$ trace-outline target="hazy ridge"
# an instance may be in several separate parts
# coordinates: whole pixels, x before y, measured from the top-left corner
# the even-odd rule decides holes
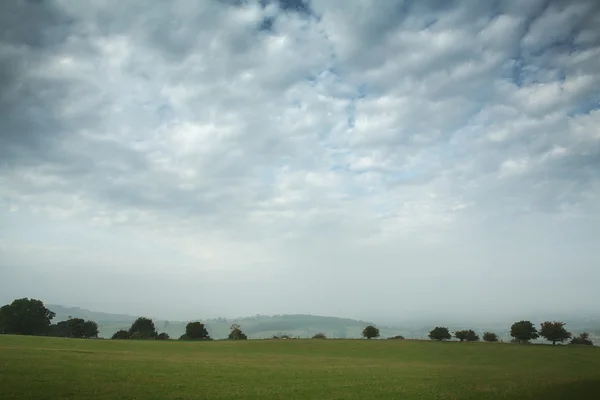
[[[436,325],[436,321],[408,321],[394,325],[379,324],[375,321],[365,321],[347,318],[301,314],[267,316],[263,315],[237,318],[222,318],[196,319],[205,323],[211,336],[216,339],[224,338],[228,335],[231,324],[238,323],[249,338],[257,339],[270,337],[283,334],[303,338],[312,337],[315,333],[323,332],[330,338],[359,338],[365,326],[372,324],[377,325],[383,338],[398,335],[402,335],[408,338],[422,339],[426,338],[429,331]],[[56,316],[53,322],[65,320],[70,317],[75,317],[94,320],[99,324],[100,337],[108,338],[119,329],[126,329],[138,316],[123,314],[115,314],[93,311],[77,307],[67,307],[59,305],[48,305],[48,308],[55,312]],[[600,337],[600,317],[582,315],[569,318],[560,318],[549,316],[543,320],[561,319],[567,322],[568,329],[575,333],[586,331],[591,333],[593,337]],[[510,321],[476,323],[442,324],[453,330],[458,329],[471,328],[479,332],[490,330],[496,332],[502,339],[509,339],[509,331]],[[187,321],[182,321],[153,318],[158,331],[167,333],[173,338],[177,338],[184,333]]]

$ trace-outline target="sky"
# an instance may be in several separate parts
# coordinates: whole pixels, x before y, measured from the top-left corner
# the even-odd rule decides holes
[[[545,1],[204,0],[140,1],[7,0],[0,3],[0,303],[23,297],[95,310],[175,319],[301,313],[381,320],[439,317],[474,318],[534,318],[542,313],[597,313],[600,296],[600,53],[600,2],[595,0]]]

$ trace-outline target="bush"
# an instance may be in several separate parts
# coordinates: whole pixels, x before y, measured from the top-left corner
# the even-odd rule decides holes
[[[315,334],[312,337],[312,339],[327,339],[327,337],[325,333],[320,332]]]
[[[578,337],[574,337],[571,341],[570,344],[575,345],[587,345],[592,346],[593,344],[592,340],[589,339],[589,333],[585,332],[582,332]]]
[[[397,335],[397,336],[390,337],[387,339],[394,340],[403,340],[406,338],[401,335]]]
[[[130,339],[130,336],[128,331],[124,330],[119,330],[113,334],[112,339]]]
[[[143,333],[139,332],[132,332],[134,333],[130,334],[129,339],[134,340],[138,340],[149,339]]]
[[[170,337],[167,333],[163,332],[164,333],[161,333],[156,336],[156,340],[169,340],[170,338]]]

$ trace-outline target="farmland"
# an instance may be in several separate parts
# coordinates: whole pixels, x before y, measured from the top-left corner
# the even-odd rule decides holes
[[[315,399],[487,399],[584,398],[600,389],[600,349],[595,347],[529,345],[385,340],[296,340],[214,341],[202,342],[86,340],[0,335],[0,390],[3,399]]]

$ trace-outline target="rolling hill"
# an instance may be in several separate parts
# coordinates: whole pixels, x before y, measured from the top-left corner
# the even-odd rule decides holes
[[[322,332],[331,338],[359,338],[363,329],[372,322],[343,318],[297,314],[293,315],[257,316],[232,319],[223,318],[207,319],[202,320],[205,324],[211,336],[216,339],[228,337],[230,326],[234,323],[240,324],[244,332],[251,338],[269,338],[275,335],[285,334],[294,337],[312,337],[315,333]],[[70,317],[94,320],[98,323],[101,337],[110,338],[114,332],[120,329],[127,329],[137,317],[123,314],[112,314],[92,311],[76,307],[66,307],[59,305],[48,305],[48,308],[56,313],[55,322],[65,320]],[[177,338],[183,334],[188,321],[173,321],[154,319],[156,327],[159,332],[166,332],[173,338]],[[407,333],[397,328],[385,326],[379,326],[382,337],[392,336]]]

